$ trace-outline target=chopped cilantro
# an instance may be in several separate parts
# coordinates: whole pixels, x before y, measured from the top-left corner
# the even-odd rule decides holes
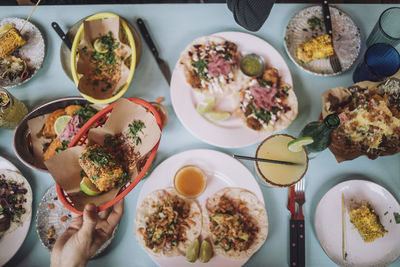
[[[229,61],[231,59],[231,55],[228,53],[230,52],[226,53],[223,57],[226,61]]]
[[[283,90],[285,91],[283,92],[287,92],[291,89],[290,86],[284,86]]]
[[[271,82],[267,82],[261,78],[259,78],[258,81],[259,85],[263,87],[271,87],[272,85],[272,83]]]
[[[82,120],[82,124],[84,124],[98,112],[99,111],[87,104],[84,107],[78,110],[74,113],[74,115],[78,115]]]
[[[104,150],[100,147],[96,147],[94,148],[88,149],[87,152],[82,155],[81,158],[86,158],[93,162],[95,164],[104,168],[109,166],[113,166],[118,164],[114,158],[112,157],[110,153]]]
[[[67,149],[70,142],[65,140],[61,142],[62,147],[61,148],[57,148],[55,149],[56,153],[58,153],[65,150],[66,149]]]
[[[393,212],[393,214],[396,224],[400,224],[400,214],[396,212]]]
[[[259,119],[260,119],[266,123],[267,125],[271,118],[271,113],[263,109],[258,110],[258,109],[255,108],[253,104],[249,104],[250,109],[251,109],[253,114]]]
[[[196,68],[197,70],[198,75],[200,79],[206,80],[207,79],[205,75],[205,69],[207,66],[206,62],[202,59],[199,59],[199,60],[192,63],[192,66]]]
[[[146,127],[144,123],[138,120],[135,120],[134,122],[128,125],[128,129],[127,134],[129,138],[133,139],[136,143],[137,146],[141,141],[140,137],[137,136],[138,131],[143,133],[142,129]]]
[[[317,26],[322,32],[321,20],[315,16],[311,17],[311,18],[307,20],[307,24],[309,25],[311,30],[314,30]]]

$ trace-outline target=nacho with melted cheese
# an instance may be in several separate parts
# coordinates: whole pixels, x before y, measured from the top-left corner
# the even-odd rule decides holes
[[[324,93],[324,101],[323,105],[326,113],[338,113],[342,124],[332,132],[332,141],[330,148],[335,155],[338,161],[351,160],[361,155],[365,155],[371,159],[375,159],[380,156],[390,155],[400,152],[400,79],[392,78],[383,83],[370,86],[362,86],[363,84],[352,86],[347,89],[343,88],[338,88],[332,89]]]

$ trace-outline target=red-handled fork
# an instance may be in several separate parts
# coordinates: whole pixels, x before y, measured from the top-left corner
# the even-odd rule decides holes
[[[288,201],[287,208],[291,213],[290,224],[289,222],[290,242],[289,244],[290,248],[290,266],[296,266],[298,265],[297,238],[297,227],[298,229],[296,218],[295,196],[294,191],[294,186],[292,186],[288,188]]]
[[[301,267],[305,266],[305,235],[304,216],[302,210],[302,205],[304,204],[305,200],[305,178],[304,178],[299,181],[299,182],[295,184],[295,201],[298,205],[297,218],[296,218],[298,229],[297,227],[297,232],[298,248],[297,246],[298,254],[298,262],[297,267]]]

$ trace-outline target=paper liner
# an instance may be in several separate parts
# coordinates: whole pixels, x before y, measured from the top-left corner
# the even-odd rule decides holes
[[[79,57],[77,64],[77,72],[83,75],[80,79],[78,85],[78,90],[82,93],[97,99],[107,99],[111,97],[122,87],[126,84],[129,74],[129,68],[123,63],[121,65],[120,72],[121,70],[121,77],[116,83],[112,84],[110,89],[103,91],[101,89],[106,87],[106,83],[100,82],[96,85],[93,84],[88,75],[90,71],[96,68],[96,64],[90,61],[92,53],[94,53],[93,42],[102,35],[106,35],[111,31],[114,39],[121,44],[119,48],[115,50],[115,54],[122,57],[122,63],[123,62],[130,56],[132,52],[129,46],[121,42],[119,38],[120,26],[120,18],[118,17],[88,21],[84,21],[84,35],[78,47]],[[81,50],[86,46],[86,51],[84,54]]]
[[[325,91],[322,95],[322,117],[324,118],[328,115],[335,112],[330,110],[331,104],[329,100],[329,95],[336,97],[340,103],[346,102],[351,95],[350,91],[346,88],[342,87],[337,87]],[[351,149],[344,150],[340,147],[337,147],[331,144],[329,148],[334,155],[336,159],[339,163],[345,161],[354,159],[365,154],[357,149]],[[395,78],[400,79],[400,69],[397,73],[392,76],[387,78],[383,81],[379,82],[363,81],[355,84],[349,87],[359,86],[357,87],[369,89],[370,88],[377,87],[382,84],[386,81],[391,78]],[[382,155],[392,155],[393,153],[385,153]],[[400,148],[399,148],[396,153],[400,152]]]
[[[47,138],[40,134],[44,125],[49,114],[45,115],[39,116],[32,119],[27,122],[28,127],[30,132],[30,135],[32,139],[33,157],[34,165],[39,168],[46,169],[46,167],[44,164],[43,153],[44,155],[44,145],[52,142],[52,138]]]
[[[161,131],[152,113],[148,111],[142,106],[125,99],[120,99],[115,105],[107,121],[102,128],[92,128],[88,134],[88,144],[97,144],[104,145],[105,134],[118,134],[127,130],[129,124],[136,120],[142,121],[146,127],[136,135],[141,138],[141,142],[135,147],[135,152],[139,152],[138,160],[146,156],[157,143],[161,136]],[[89,202],[96,204],[98,206],[103,205],[116,197],[122,186],[96,196],[89,196],[80,191],[80,183],[82,179],[80,175],[81,169],[79,162],[79,158],[84,148],[83,146],[76,146],[65,150],[57,154],[45,162],[45,164],[56,182],[63,190],[69,194],[73,204],[76,209],[82,211],[85,204]],[[131,181],[135,179],[139,172],[135,167],[130,170]]]

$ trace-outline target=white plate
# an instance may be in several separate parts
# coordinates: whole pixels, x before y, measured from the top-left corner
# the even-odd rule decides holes
[[[26,237],[30,226],[31,220],[31,216],[32,212],[30,211],[29,215],[26,218],[22,225],[20,226],[12,232],[7,234],[0,238],[0,266],[6,264],[15,254],[21,246]],[[7,169],[13,171],[19,172],[19,170],[10,162],[4,158],[0,156],[0,169]],[[27,187],[31,187],[26,179],[25,180]]]
[[[56,190],[56,186],[52,185],[46,192],[43,196],[41,201],[38,207],[36,215],[36,225],[37,233],[42,244],[50,253],[54,245],[55,241],[68,227],[73,217],[79,216],[70,212],[61,202],[58,197]],[[93,257],[100,255],[111,243],[115,235],[118,225],[114,230],[114,231],[110,239],[109,239],[101,246]],[[55,240],[50,240],[47,236],[47,234],[53,225],[55,232],[53,238]],[[67,219],[64,221],[60,220],[64,215]],[[48,208],[50,204],[54,205],[53,209]]]
[[[351,67],[359,55],[361,47],[361,41],[359,29],[352,19],[346,13],[339,9],[331,6],[329,8],[331,16],[333,32],[333,44],[337,55],[341,63],[342,71],[335,73],[331,66],[328,58],[314,60],[308,63],[304,63],[297,59],[297,47],[301,44],[312,39],[312,38],[326,33],[323,21],[322,7],[319,5],[304,8],[294,15],[289,22],[286,28],[284,40],[284,43],[286,51],[289,56],[296,65],[307,72],[322,76],[330,76],[337,75],[345,71]],[[318,26],[315,30],[311,31],[306,21],[314,16],[320,19],[322,26],[320,30]]]
[[[178,169],[185,165],[192,164],[197,165],[205,171],[207,175],[207,186],[205,190],[197,199],[203,211],[206,210],[204,206],[208,198],[221,189],[228,187],[237,187],[246,189],[254,193],[261,202],[264,203],[263,195],[257,182],[249,170],[237,160],[221,152],[210,150],[198,149],[200,150],[189,150],[175,155],[162,162],[151,174],[145,181],[138,198],[137,207],[148,194],[158,189],[173,187],[173,179],[175,174]],[[183,266],[231,266],[242,266],[249,259],[235,260],[231,260],[215,254],[207,264],[202,263],[198,261],[191,263],[187,262],[184,256],[168,258],[156,257],[150,255],[153,261],[160,266],[182,267]]]
[[[45,53],[45,43],[42,35],[39,29],[35,25],[28,21],[20,34],[26,39],[27,43],[19,49],[19,54],[21,55],[22,59],[26,60],[28,66],[32,71],[31,75],[26,79],[22,81],[19,78],[11,82],[4,81],[0,83],[0,87],[7,88],[11,88],[25,83],[31,79],[38,71],[40,69],[44,59]],[[14,24],[16,29],[20,29],[23,25],[25,23],[25,19],[10,17],[12,18],[4,18],[0,19],[0,27],[6,24]]]
[[[201,140],[215,146],[227,148],[238,148],[248,146],[257,143],[266,138],[269,134],[257,132],[249,128],[238,118],[233,118],[223,123],[215,124],[205,118],[195,110],[196,96],[195,92],[187,82],[181,65],[178,60],[173,72],[171,82],[171,98],[173,106],[178,118],[188,131]],[[238,50],[244,55],[251,53],[256,53],[263,57],[267,66],[276,68],[283,79],[289,85],[293,84],[291,75],[287,64],[277,50],[265,41],[253,35],[239,32],[221,32],[213,35],[224,38],[229,41],[233,42],[238,46]]]
[[[371,266],[385,266],[395,261],[400,255],[400,224],[396,224],[393,214],[394,211],[400,213],[400,205],[390,192],[381,186],[372,182],[361,180],[351,180],[339,184],[330,189],[322,198],[319,202],[316,209],[314,221],[314,225],[317,237],[325,253],[337,264],[341,266],[358,266],[362,267]],[[342,192],[344,196],[345,206],[354,201],[357,202],[364,200],[369,202],[379,217],[382,224],[388,232],[383,238],[379,238],[372,242],[365,243],[358,232],[349,220],[349,216],[346,211],[345,230],[345,245],[347,253],[347,259],[345,262],[342,257],[342,227],[341,204],[341,196]]]

